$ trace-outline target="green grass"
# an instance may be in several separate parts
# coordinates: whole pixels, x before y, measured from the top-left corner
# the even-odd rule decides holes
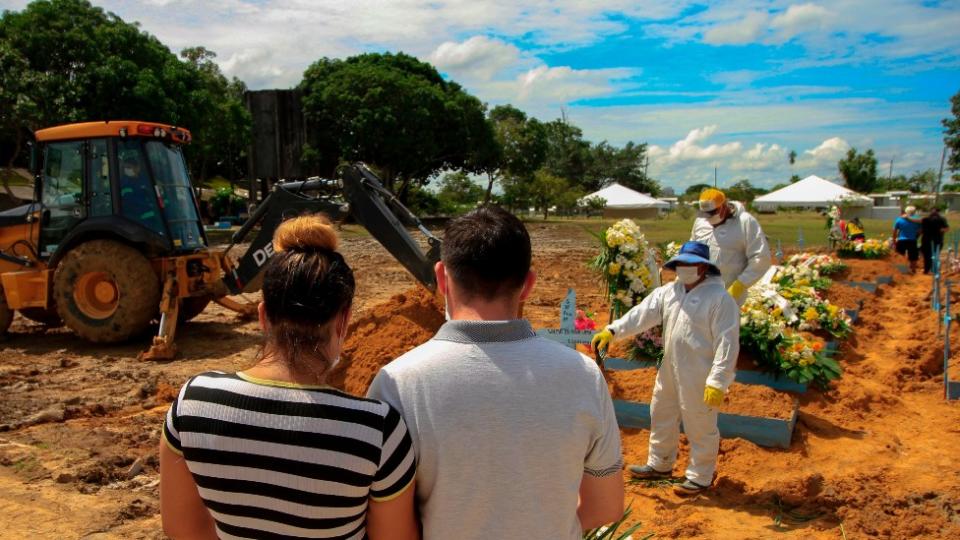
[[[827,232],[825,218],[814,212],[800,213],[754,214],[771,243],[771,247],[775,250],[778,239],[784,248],[798,246],[799,232],[802,232],[805,247],[825,247],[827,243]],[[694,217],[685,218],[673,212],[662,219],[648,220],[635,220],[649,241],[655,244],[672,241],[683,241],[689,239]],[[530,226],[534,227],[538,224],[558,225],[589,238],[615,222],[615,220],[576,218],[551,218],[545,221],[541,219],[531,218],[525,221]],[[868,237],[888,237],[892,228],[892,223],[885,220],[862,219]]]

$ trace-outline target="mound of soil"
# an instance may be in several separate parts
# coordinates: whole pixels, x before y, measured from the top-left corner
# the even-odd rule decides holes
[[[876,278],[882,276],[891,276],[896,280],[898,276],[902,275],[896,267],[895,264],[906,264],[906,261],[901,257],[893,255],[883,259],[843,259],[848,268],[832,278],[836,280],[859,281],[875,281]]]
[[[825,299],[836,305],[849,309],[855,309],[860,307],[862,302],[868,301],[874,294],[858,287],[852,287],[835,280],[831,285],[824,293]]]
[[[341,362],[328,378],[328,384],[355,395],[364,395],[377,372],[386,364],[431,338],[445,321],[443,299],[420,286],[397,295],[367,311],[351,324],[349,334],[343,350]]]
[[[783,419],[788,420],[792,417],[794,409],[794,398],[790,395],[765,386],[740,384],[734,383],[726,394],[721,411],[730,414]],[[630,371],[607,371],[606,375],[612,398],[650,403],[657,371],[653,369],[638,369]]]

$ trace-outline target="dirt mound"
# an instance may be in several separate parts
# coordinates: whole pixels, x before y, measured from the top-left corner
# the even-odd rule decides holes
[[[726,395],[721,411],[728,414],[785,419],[791,419],[794,409],[794,398],[788,394],[764,386],[739,384],[735,383],[730,388]],[[650,368],[627,371],[607,371],[606,375],[612,398],[649,403],[652,396],[657,370]]]
[[[443,300],[424,288],[417,287],[394,296],[390,300],[374,307],[351,324],[350,332],[342,353],[342,361],[328,379],[329,384],[355,395],[364,395],[377,372],[389,362],[430,339],[445,321]]]
[[[858,287],[853,287],[843,284],[835,280],[828,290],[824,292],[825,299],[836,305],[849,309],[856,309],[860,307],[861,303],[873,297],[872,293]]]
[[[906,261],[900,257],[889,256],[883,259],[874,259],[864,260],[854,259],[844,259],[844,263],[848,265],[846,269],[838,275],[833,278],[837,280],[860,281],[875,281],[877,277],[892,277],[895,281],[901,274],[895,265],[900,264],[906,264]]]

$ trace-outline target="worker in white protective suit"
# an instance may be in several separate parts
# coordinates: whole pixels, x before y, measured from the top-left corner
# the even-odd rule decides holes
[[[664,357],[658,372],[651,402],[651,429],[647,465],[630,465],[629,470],[634,477],[650,479],[670,477],[677,457],[681,420],[690,445],[690,458],[684,482],[675,486],[673,491],[682,496],[694,495],[708,488],[713,482],[719,446],[718,411],[725,393],[734,380],[736,362],[739,351],[739,307],[726,291],[718,268],[712,263],[708,246],[704,243],[689,241],[682,246],[678,255],[663,265],[676,271],[676,280],[653,290],[641,303],[593,337],[591,344],[595,351],[603,351],[613,339],[629,338],[661,324],[663,331]]]
[[[768,242],[756,218],[749,214],[741,203],[727,201],[725,194],[718,189],[708,188],[701,193],[699,200],[699,214],[694,223],[690,240],[706,243],[710,248],[711,260],[719,269],[728,292],[741,306],[746,299],[746,291],[765,274],[771,265],[771,256]]]

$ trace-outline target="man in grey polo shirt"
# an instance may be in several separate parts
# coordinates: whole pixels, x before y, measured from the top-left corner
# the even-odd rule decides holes
[[[432,339],[384,367],[373,381],[367,396],[387,401],[403,414],[418,454],[417,491],[425,540],[484,540],[506,538],[580,540],[583,530],[614,521],[623,513],[624,495],[620,437],[605,379],[594,362],[573,350],[536,336],[528,321],[516,317],[535,283],[528,232],[516,217],[497,207],[484,207],[451,221],[445,231],[441,261],[436,266],[438,287],[445,297],[450,319]]]

